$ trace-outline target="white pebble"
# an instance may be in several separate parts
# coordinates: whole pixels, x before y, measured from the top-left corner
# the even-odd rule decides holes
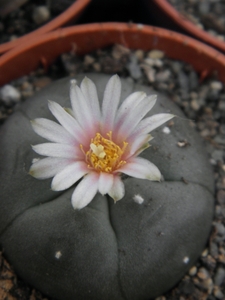
[[[162,59],[164,56],[165,55],[163,51],[159,50],[152,50],[148,53],[148,57],[155,59]]]
[[[213,81],[213,83],[212,81],[210,85],[211,89],[219,91],[223,88],[223,86],[222,82],[218,81]]]
[[[137,194],[135,195],[134,195],[133,199],[136,203],[141,204],[145,201],[144,200],[143,197],[138,194]]]
[[[169,127],[165,126],[167,127],[164,127],[162,130],[162,132],[166,134],[170,134],[171,131]]]
[[[19,91],[14,87],[10,85],[4,85],[0,90],[0,98],[6,105],[10,105],[10,104],[19,102],[21,98],[21,95]]]
[[[185,256],[183,259],[183,262],[186,264],[188,264],[189,260],[189,257]]]
[[[44,23],[50,19],[50,13],[49,9],[45,6],[39,6],[34,9],[32,17],[34,22],[38,25]]]
[[[62,255],[61,251],[57,251],[55,254],[55,258],[58,259],[62,256]]]

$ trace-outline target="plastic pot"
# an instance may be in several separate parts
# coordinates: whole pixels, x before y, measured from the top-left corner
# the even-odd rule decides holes
[[[15,40],[0,44],[0,55],[13,48],[17,46],[22,45],[34,37],[36,40],[37,36],[38,36],[56,29],[72,21],[72,20],[76,20],[81,13],[89,3],[92,0],[76,0],[72,5],[57,17],[55,18],[51,21],[37,29]]]
[[[146,4],[149,9],[150,13],[154,12],[154,18],[158,21],[156,21],[158,26],[165,26],[171,29],[177,30],[193,37],[225,53],[225,42],[219,40],[211,35],[205,31],[199,28],[176,10],[167,0],[145,0]]]
[[[35,69],[42,64],[46,68],[61,54],[75,49],[77,55],[84,54],[103,47],[118,43],[132,49],[141,49],[145,50],[158,49],[164,51],[167,56],[174,59],[181,60],[191,64],[198,73],[199,71],[203,77],[216,70],[218,74],[219,79],[225,82],[225,56],[212,48],[200,42],[186,36],[167,30],[155,27],[141,25],[120,23],[99,23],[97,24],[80,25],[61,29],[42,35],[38,36],[34,39],[27,41],[0,57],[0,86],[14,79],[27,74]]]

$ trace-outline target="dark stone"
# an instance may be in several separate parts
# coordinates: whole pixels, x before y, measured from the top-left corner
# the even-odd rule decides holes
[[[91,204],[79,211],[74,211],[69,200],[74,188],[58,193],[50,191],[50,180],[38,180],[31,177],[28,172],[32,159],[36,156],[29,145],[38,143],[44,140],[33,132],[29,121],[34,118],[45,117],[53,119],[47,107],[47,99],[53,100],[69,108],[69,79],[66,78],[49,86],[24,103],[17,112],[12,115],[0,130],[0,243],[7,257],[19,275],[26,281],[46,294],[59,299],[67,300],[75,299],[142,300],[156,297],[174,286],[197,259],[204,247],[210,230],[213,213],[214,191],[213,175],[200,137],[190,125],[189,121],[176,117],[170,133],[164,134],[161,127],[153,132],[154,139],[150,148],[142,154],[158,166],[166,181],[159,183],[131,178],[125,179],[126,193],[125,198],[115,204],[110,198],[97,194]],[[183,118],[182,112],[166,97],[159,94],[157,104],[150,113],[165,112],[170,111]],[[122,100],[134,90],[145,90],[148,94],[152,92],[149,88],[132,84],[130,80],[122,80]],[[89,74],[88,77],[96,82],[100,100],[109,76]],[[139,194],[145,199],[141,205],[134,202],[133,198],[134,194]],[[186,140],[185,147],[179,147],[177,143]],[[78,76],[79,81],[84,76]]]

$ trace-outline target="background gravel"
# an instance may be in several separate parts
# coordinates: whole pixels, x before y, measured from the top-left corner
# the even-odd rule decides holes
[[[178,11],[192,22],[201,29],[206,30],[210,34],[224,42],[225,38],[225,4],[224,0],[168,0],[168,2],[172,4],[176,9]]]

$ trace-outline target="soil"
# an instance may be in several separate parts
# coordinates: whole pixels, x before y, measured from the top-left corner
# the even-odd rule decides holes
[[[225,38],[225,2],[222,0],[213,1],[215,0],[201,0],[203,1],[195,0],[168,0],[169,3],[173,5],[176,9],[178,11],[192,22],[198,27],[206,31],[210,34],[224,42]]]
[[[156,50],[145,52],[141,50],[132,51],[120,45],[115,45],[107,49],[102,49],[81,57],[76,56],[75,53],[66,53],[60,56],[46,73],[43,69],[39,69],[28,76],[23,77],[8,84],[13,89],[18,93],[16,98],[4,98],[3,87],[0,91],[0,123],[4,123],[5,119],[27,98],[54,80],[67,76],[73,76],[82,72],[100,72],[110,74],[117,74],[122,77],[128,77],[138,83],[147,85],[157,92],[164,93],[182,109],[187,117],[193,120],[193,125],[203,139],[209,155],[209,160],[214,170],[215,184],[215,214],[210,235],[205,249],[196,263],[176,286],[169,292],[156,299],[159,300],[210,300],[225,299],[225,92],[224,85],[217,80],[216,73],[210,78],[202,79],[191,66],[183,62],[172,60],[164,56],[163,52]],[[9,300],[23,299],[28,300],[54,300],[44,296],[17,277],[11,265],[7,262],[4,253],[0,253],[0,299]],[[184,140],[183,143],[178,143],[178,147],[183,147],[189,142]]]

